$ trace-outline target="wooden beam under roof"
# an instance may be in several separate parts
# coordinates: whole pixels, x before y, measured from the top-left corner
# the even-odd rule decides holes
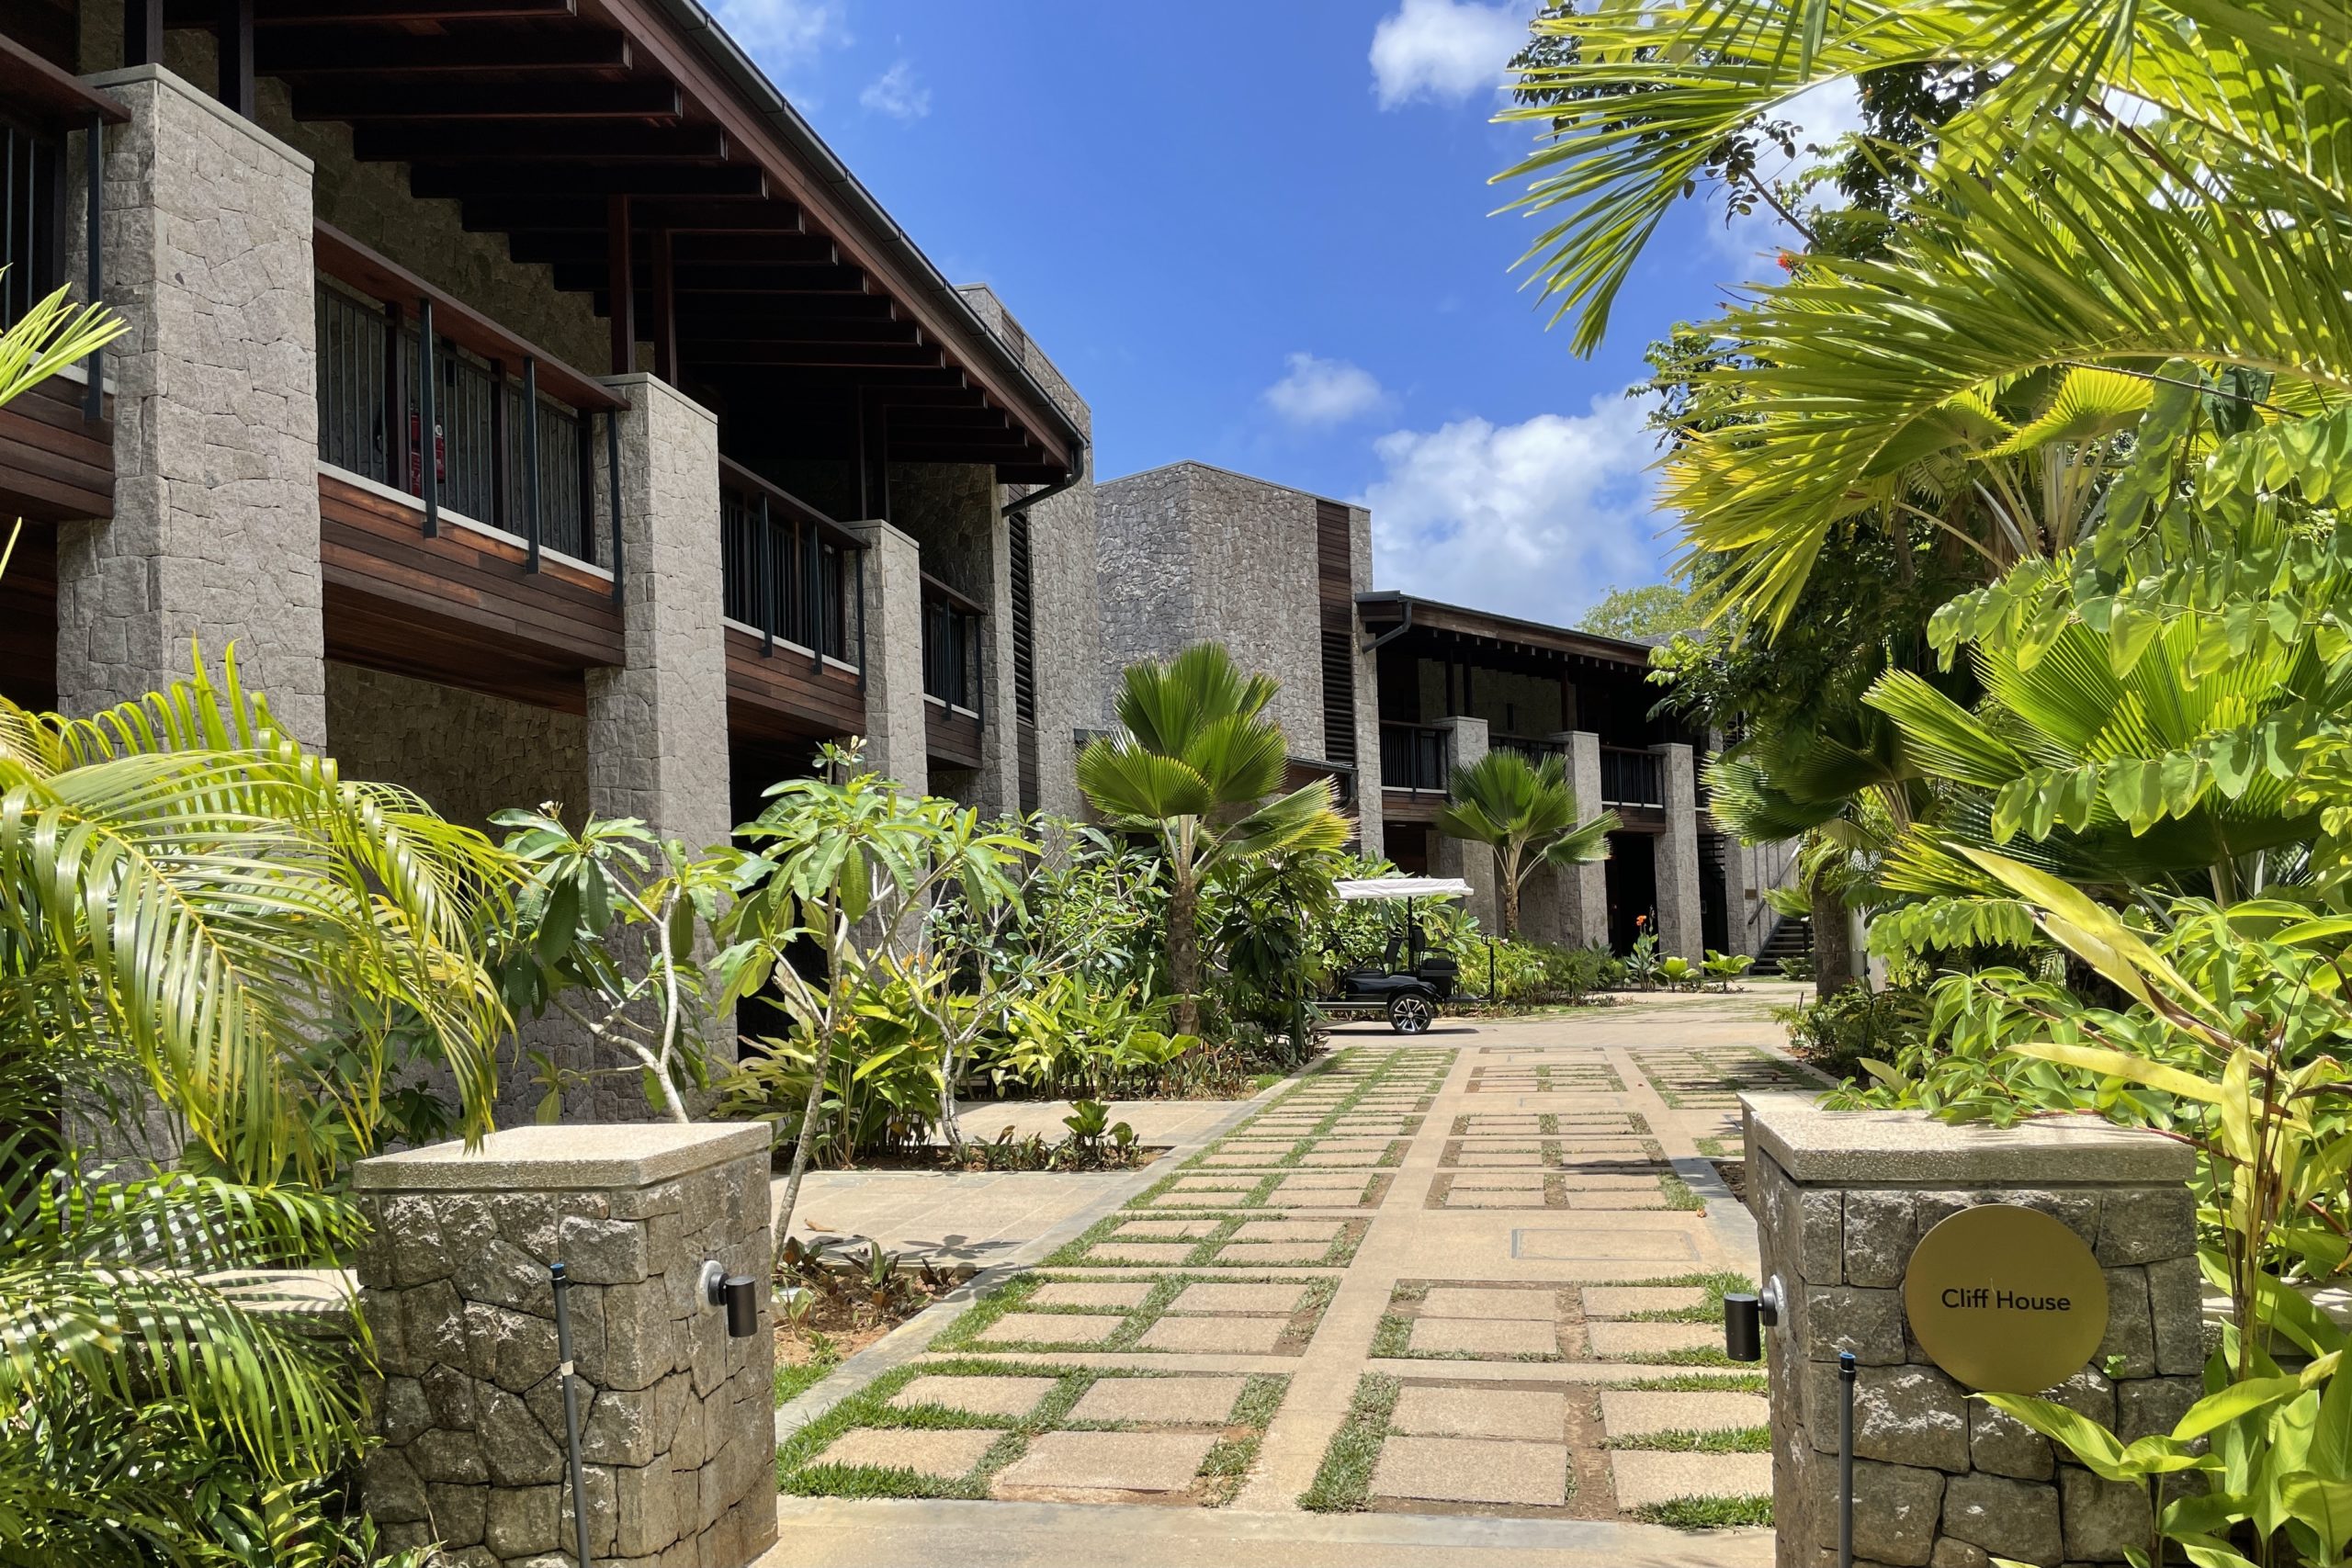
[[[664,230],[673,236],[676,256],[683,261],[750,263],[756,262],[838,265],[838,253],[830,241],[819,236],[783,232],[753,235],[716,235]],[[566,264],[582,265],[601,259],[605,252],[601,237],[589,230],[526,231],[512,235],[507,243],[510,257],[518,263],[545,265]],[[649,198],[640,204],[650,212],[659,210],[660,201]]]
[[[684,115],[684,95],[674,83],[642,77],[620,82],[578,83],[526,81],[501,85],[332,79],[298,81],[292,95],[297,119],[467,121],[506,120],[677,119]]]
[[[468,231],[604,233],[605,217],[602,202],[537,192],[529,195],[470,197],[465,200],[460,219]],[[773,198],[759,204],[686,198],[648,199],[639,205],[646,222],[657,223],[676,234],[703,233],[754,234],[807,232],[799,208]]]
[[[634,61],[628,39],[618,32],[592,29],[421,33],[388,30],[369,38],[364,48],[355,48],[347,28],[314,25],[282,25],[258,28],[255,68],[267,75],[352,77],[548,74],[593,78],[627,74]]]
[[[682,360],[690,369],[706,366],[808,366],[859,368],[944,367],[946,359],[939,348],[917,344],[796,344],[684,339],[681,346]]]
[[[255,26],[268,28],[331,23],[442,23],[459,21],[566,17],[577,15],[577,0],[258,0]]]
[[[684,195],[755,199],[765,193],[765,174],[747,163],[725,164],[629,163],[549,165],[526,162],[473,164],[419,164],[411,166],[411,190],[419,198],[456,198],[537,190],[604,197],[614,196],[651,197]]]
[[[562,123],[498,121],[467,124],[383,122],[360,125],[354,133],[354,153],[360,161],[419,164],[477,163],[508,161],[555,162],[717,164],[726,162],[731,146],[719,127],[690,122],[653,125],[625,121]]]

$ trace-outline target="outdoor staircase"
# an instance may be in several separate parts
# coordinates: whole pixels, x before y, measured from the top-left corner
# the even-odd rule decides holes
[[[1778,974],[1782,972],[1782,961],[1787,958],[1810,956],[1813,947],[1809,917],[1797,916],[1779,918],[1758,953],[1754,968],[1758,974]]]

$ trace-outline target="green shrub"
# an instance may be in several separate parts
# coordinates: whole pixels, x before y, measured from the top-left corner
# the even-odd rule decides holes
[[[1527,1005],[1577,1001],[1591,991],[1622,982],[1623,964],[1601,947],[1565,947],[1523,941],[1492,940],[1492,986],[1501,1002]],[[1460,964],[1462,989],[1485,996],[1489,987],[1489,941],[1467,922],[1452,934],[1442,950]]]
[[[919,1147],[927,1142],[941,1118],[942,1041],[908,992],[908,981],[877,970],[876,978],[860,987],[845,1014],[849,1028],[837,1039],[827,1070],[813,1161],[834,1164]],[[780,1146],[797,1140],[817,1054],[807,1033],[755,1038],[756,1052],[722,1082],[719,1117],[767,1121],[776,1124]]]
[[[1861,1062],[1866,1058],[1892,1062],[1899,1054],[1925,1043],[1928,1014],[1928,998],[1919,990],[1897,986],[1875,992],[1855,985],[1812,1001],[1773,1010],[1774,1017],[1789,1028],[1792,1048],[1799,1057],[1836,1077],[1869,1079]]]

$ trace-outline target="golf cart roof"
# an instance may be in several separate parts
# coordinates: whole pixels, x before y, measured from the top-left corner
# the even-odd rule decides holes
[[[1335,888],[1342,901],[1387,900],[1419,897],[1467,897],[1473,889],[1462,879],[1396,875],[1379,878],[1335,881]]]

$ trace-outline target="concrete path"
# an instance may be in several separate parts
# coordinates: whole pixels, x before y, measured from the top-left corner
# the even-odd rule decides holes
[[[1754,1228],[1717,1182],[1700,1140],[1724,1136],[1738,1089],[1813,1081],[1777,1052],[1776,987],[1724,997],[1663,997],[1536,1021],[1446,1024],[1414,1042],[1373,1026],[1341,1031],[1342,1054],[1115,1205],[1044,1259],[931,1335],[917,1353],[876,1357],[880,1376],[829,1383],[830,1410],[789,1410],[780,1540],[767,1564],[871,1564],[941,1556],[974,1563],[1767,1563],[1771,1535],[1753,1525],[1770,1486],[1759,1378],[1722,1359],[1717,1296],[1754,1272]]]

